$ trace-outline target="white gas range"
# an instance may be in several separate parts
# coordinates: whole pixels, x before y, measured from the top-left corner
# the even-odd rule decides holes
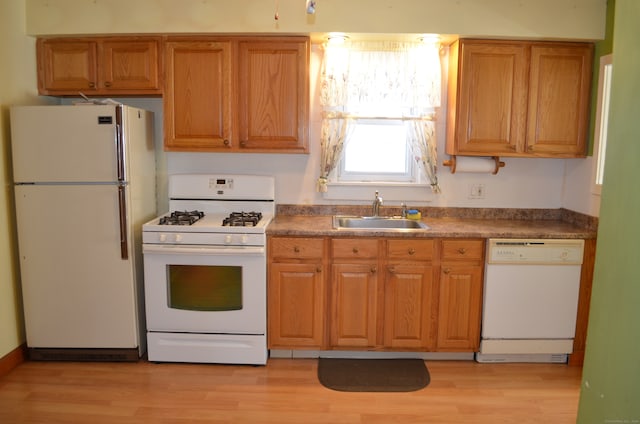
[[[235,175],[180,174],[169,176],[169,202],[170,212],[143,225],[143,243],[148,352],[150,361],[256,364],[265,364],[267,359],[266,332],[266,229],[275,212],[274,178],[267,176]]]

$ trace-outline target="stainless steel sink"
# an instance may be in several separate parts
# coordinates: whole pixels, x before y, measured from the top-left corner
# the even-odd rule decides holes
[[[425,230],[430,228],[428,226],[420,221],[407,219],[398,217],[369,217],[347,216],[333,216],[333,227],[337,229],[351,229],[374,230],[411,230],[420,229]]]

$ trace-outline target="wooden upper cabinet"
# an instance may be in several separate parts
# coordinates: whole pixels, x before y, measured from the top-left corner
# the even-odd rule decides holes
[[[38,39],[37,44],[38,72],[39,92],[46,95],[55,92],[73,92],[77,95],[79,91],[91,91],[97,89],[97,46],[95,42],[75,40],[50,40]]]
[[[165,150],[202,150],[225,149],[230,150],[232,146],[232,129],[231,68],[232,64],[231,45],[230,41],[166,41],[165,46],[165,58],[166,66],[164,98],[164,118]]]
[[[593,44],[581,43],[535,42],[482,40],[460,40],[450,46],[449,69],[447,138],[446,152],[452,155],[542,157],[583,157],[586,152],[586,144]]]
[[[256,152],[308,153],[309,85],[309,39],[305,37],[228,37],[202,38],[174,37],[165,42],[166,70],[165,95],[165,151]]]
[[[303,38],[283,41],[242,41],[239,45],[239,111],[240,149],[263,150],[278,150],[303,153],[308,152],[308,131],[309,79],[308,75],[309,51],[308,39]]]
[[[530,71],[527,137],[527,153],[537,156],[585,156],[588,127],[592,61],[592,45],[569,45],[532,45],[531,50],[531,64]]]
[[[43,95],[66,96],[78,96],[80,92],[93,96],[138,95],[162,95],[161,72],[162,63],[160,51],[161,37],[111,37],[103,38],[93,37],[91,38],[66,38],[38,39],[37,44],[38,78],[39,93]]]
[[[111,40],[107,39],[99,44],[100,57],[102,61],[102,81],[106,89],[123,92],[130,90],[138,92],[145,90],[161,93],[161,86],[159,65],[160,61],[160,39],[142,40]]]

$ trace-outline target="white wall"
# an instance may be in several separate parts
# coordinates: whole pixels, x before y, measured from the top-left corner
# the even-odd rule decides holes
[[[9,106],[16,104],[46,103],[49,99],[37,97],[36,82],[35,39],[25,36],[25,0],[13,0],[0,2],[0,182],[0,256],[0,359],[22,343],[24,338],[16,244],[15,240],[12,174],[10,154]]]
[[[606,0],[349,0],[318,0],[316,15],[305,14],[305,0],[92,0],[27,0],[27,32],[32,35],[62,34],[163,33],[213,33],[217,32],[284,33],[309,33],[335,31],[370,33],[432,33],[477,36],[597,40],[604,38]],[[278,4],[279,20],[273,19]]]

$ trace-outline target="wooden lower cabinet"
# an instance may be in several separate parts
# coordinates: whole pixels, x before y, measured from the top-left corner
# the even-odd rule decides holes
[[[354,348],[355,347],[368,348],[375,347],[377,340],[377,334],[378,276],[375,262],[363,263],[336,264],[332,265],[332,279],[330,287],[330,301],[331,305],[330,324],[330,345],[337,348],[342,347]]]
[[[442,245],[442,254],[441,271],[439,281],[439,298],[437,324],[437,351],[477,351],[479,347],[482,304],[484,257],[485,240],[443,240]]]
[[[272,265],[269,288],[269,345],[274,348],[294,346],[316,348],[322,347],[323,342],[324,317],[323,304],[323,277],[320,264],[301,264],[277,263]]]
[[[378,269],[379,240],[374,238],[331,239],[331,250],[332,268],[330,288],[328,297],[330,306],[329,322],[330,334],[329,346],[333,348],[372,348],[377,345],[378,323],[380,314],[378,309],[380,284]]]
[[[433,346],[432,337],[434,333],[432,327],[434,304],[434,286],[433,269],[432,265],[408,264],[390,264],[387,268],[385,279],[384,294],[384,346],[396,349],[426,350]]]
[[[413,351],[475,352],[479,345],[484,259],[484,239],[386,239],[363,237],[329,239],[325,238],[269,237],[268,328],[269,349],[399,350]]]
[[[304,238],[275,237],[269,239],[268,248],[269,252],[268,291],[268,346],[272,349],[310,348],[319,349],[323,347],[325,342],[326,303],[325,266],[323,262],[324,246],[324,239]]]

